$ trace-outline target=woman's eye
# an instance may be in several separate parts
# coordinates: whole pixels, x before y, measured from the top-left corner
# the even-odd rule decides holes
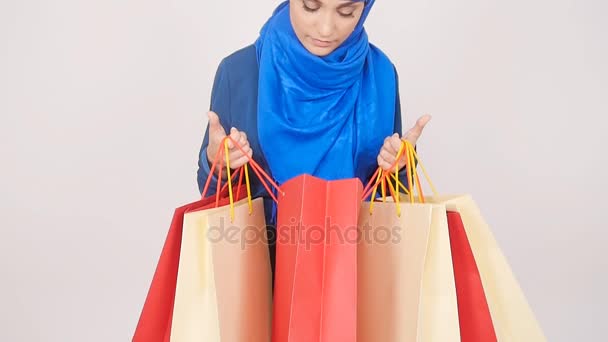
[[[308,6],[307,6],[306,2],[303,2],[303,6],[304,10],[308,11],[309,12],[314,12],[318,10],[318,8],[312,8]]]
[[[354,17],[354,11],[348,13],[338,12],[340,16],[345,17]]]

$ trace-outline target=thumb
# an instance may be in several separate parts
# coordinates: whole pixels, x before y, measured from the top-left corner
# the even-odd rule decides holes
[[[222,137],[226,135],[225,128],[221,125],[219,117],[215,112],[211,111],[208,114],[209,126],[209,130],[210,134],[214,134],[215,135],[219,134]]]
[[[424,128],[431,119],[433,117],[427,113],[426,115],[424,115],[417,120],[416,125],[420,130],[424,129]]]
[[[426,114],[418,119],[413,127],[409,130],[408,131],[406,135],[406,139],[413,139],[414,141],[418,139],[422,133],[423,130],[428,123],[431,119],[430,115]]]

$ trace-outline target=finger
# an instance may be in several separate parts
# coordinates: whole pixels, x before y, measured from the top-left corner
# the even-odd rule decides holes
[[[234,127],[232,127],[230,131],[230,138],[233,140],[229,140],[229,148],[231,149],[235,148],[235,146],[233,142],[238,142],[240,139],[240,134],[238,130]]]
[[[242,165],[241,160],[242,160],[244,156],[243,155],[239,155],[239,156],[230,157],[230,168],[233,169],[234,169]]]
[[[378,156],[377,159],[379,167],[386,171],[387,170],[389,170],[391,165],[386,162],[381,156]]]
[[[208,121],[210,135],[218,136],[222,137],[226,135],[225,129],[223,127],[220,122],[219,116],[214,112],[209,110],[208,114],[208,118],[209,122]]]
[[[417,120],[415,125],[408,131],[406,135],[406,139],[411,141],[415,141],[420,137],[425,126],[427,125],[431,118],[431,116],[427,114],[421,117]]]
[[[236,151],[240,151],[239,152],[243,150],[244,151],[251,148],[249,142],[245,141],[245,143],[243,143],[239,142],[238,145],[231,149],[230,148],[230,152]]]
[[[252,151],[251,147],[248,147],[243,149],[244,153],[240,150],[235,151],[233,156],[232,154],[231,157],[231,161],[232,159],[236,160],[239,159],[244,156],[247,157],[252,158],[253,154],[253,149]]]
[[[250,151],[251,153],[251,149],[249,146],[241,151],[240,149],[236,149],[232,151],[229,154],[230,161],[240,159],[241,157],[249,155]]]
[[[396,158],[397,157],[393,154],[384,149],[383,148],[380,152],[380,155],[383,159],[385,161],[389,164],[389,166],[393,164],[395,162]]]
[[[393,151],[395,151],[394,154],[395,156],[401,148],[402,142],[398,134],[396,132],[394,135],[390,137],[389,142]]]
[[[234,127],[232,127],[230,131],[230,136],[237,141],[240,139],[240,132]]]
[[[234,169],[235,169],[242,166],[248,162],[249,162],[249,157],[245,155],[246,156],[242,156],[234,161],[235,162],[231,162],[231,168]]]
[[[384,143],[382,147],[382,149],[384,149],[388,152],[395,155],[397,154],[397,150],[394,149],[392,145],[391,140],[392,137],[387,137],[386,139],[385,137]]]
[[[416,126],[420,127],[420,130],[422,130],[428,123],[432,118],[432,116],[428,114],[426,114],[419,118],[416,123]]]
[[[240,131],[240,136],[239,145],[242,146],[246,146],[244,145],[248,144],[247,138],[245,132]]]

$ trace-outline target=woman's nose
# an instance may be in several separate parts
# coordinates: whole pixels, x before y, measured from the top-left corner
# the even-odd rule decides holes
[[[335,30],[335,24],[336,26],[335,20],[331,14],[325,14],[320,17],[318,24],[318,29],[320,36],[320,38],[328,38],[332,37],[333,33]]]

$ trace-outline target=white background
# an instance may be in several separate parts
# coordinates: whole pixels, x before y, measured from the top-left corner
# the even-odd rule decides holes
[[[197,199],[196,166],[214,73],[221,58],[256,39],[259,29],[278,2],[273,1],[43,0],[0,1],[0,160],[0,341],[129,341],[132,335],[175,207]],[[607,335],[606,314],[608,282],[606,176],[608,172],[605,143],[608,85],[608,4],[605,0],[415,1],[378,0],[366,24],[372,42],[384,49],[398,67],[406,127],[424,112],[434,116],[419,144],[420,155],[438,188],[445,193],[471,193],[493,229],[550,341],[601,341]]]

